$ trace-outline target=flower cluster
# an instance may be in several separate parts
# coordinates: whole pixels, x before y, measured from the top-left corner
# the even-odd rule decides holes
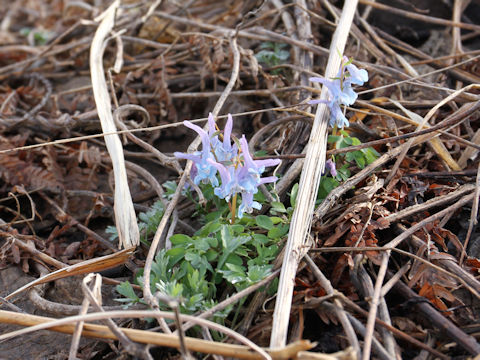
[[[330,95],[329,100],[314,100],[308,102],[310,104],[326,103],[330,110],[330,124],[332,127],[336,125],[341,128],[345,126],[349,126],[349,123],[342,111],[340,105],[344,105],[348,106],[353,104],[357,99],[357,95],[352,88],[352,85],[363,85],[368,79],[368,72],[364,69],[358,69],[347,57],[343,57],[339,71],[336,77],[331,80],[318,77],[311,77],[310,81],[320,83],[327,87]]]
[[[233,145],[231,135],[233,123],[232,117],[229,113],[223,136],[223,142],[219,137],[221,132],[216,130],[216,125],[212,114],[210,113],[208,119],[208,132],[188,121],[184,121],[184,125],[198,133],[202,142],[202,150],[191,154],[175,152],[174,155],[178,158],[192,160],[194,164],[191,175],[195,184],[204,183],[210,183],[214,188],[215,195],[227,201],[239,194],[243,197],[238,212],[238,218],[242,217],[244,213],[249,213],[256,209],[260,209],[261,205],[252,198],[258,191],[258,185],[274,182],[278,179],[274,176],[260,178],[266,167],[274,166],[280,163],[280,159],[253,160],[248,148],[248,144],[244,134],[239,142],[239,147],[234,140]],[[218,180],[217,172],[220,176],[221,185]]]
[[[330,171],[331,176],[335,178],[337,175],[336,165],[334,161],[332,159],[328,159],[325,164],[326,166],[326,171],[327,169],[329,173]]]

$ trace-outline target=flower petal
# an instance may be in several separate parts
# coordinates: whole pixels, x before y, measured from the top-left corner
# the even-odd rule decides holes
[[[227,121],[224,130],[224,138],[223,142],[224,146],[224,149],[231,149],[231,136],[233,125],[233,119],[231,114],[229,113],[227,117]]]
[[[208,134],[200,127],[194,124],[189,121],[184,121],[183,124],[187,127],[193,130],[198,133],[201,138],[203,147],[202,151],[205,153],[210,151],[210,140]]]
[[[346,66],[346,67],[350,75],[350,77],[346,79],[352,84],[361,85],[368,81],[368,72],[364,69],[360,69],[356,66],[354,64],[350,64]]]
[[[325,164],[327,168],[332,176],[332,177],[336,177],[337,176],[336,165],[331,159],[328,159]]]
[[[198,162],[201,160],[200,156],[191,154],[184,153],[178,152],[174,152],[174,156],[181,159],[185,159],[190,160],[194,162]]]

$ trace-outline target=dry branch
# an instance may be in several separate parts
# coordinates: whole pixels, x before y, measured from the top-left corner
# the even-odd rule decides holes
[[[314,204],[318,189],[321,174],[324,168],[326,151],[326,141],[328,118],[328,109],[326,105],[321,103],[318,106],[307,150],[304,166],[300,180],[297,202],[291,222],[280,279],[276,300],[270,344],[272,348],[283,347],[286,343],[294,280],[299,262],[304,252],[305,241],[310,228]],[[357,4],[357,0],[345,1],[344,9],[331,43],[329,59],[325,73],[325,78],[329,79],[335,77],[340,66],[341,58],[346,42]],[[327,88],[323,87],[320,98],[325,100],[327,96]],[[357,348],[357,344],[352,344]]]
[[[126,248],[136,247],[139,243],[140,237],[135,213],[132,200],[129,189],[121,142],[118,135],[105,135],[105,142],[109,153],[112,160],[113,170],[115,178],[115,200],[114,205],[115,217],[119,238],[119,246]],[[98,114],[102,127],[103,133],[115,133],[116,129],[112,114],[112,109],[110,100],[104,75],[103,60],[103,56],[106,44],[105,39],[113,28],[116,13],[117,9],[120,4],[119,0],[115,0],[101,17],[101,21],[96,33],[92,41],[90,53],[91,78],[93,91]]]

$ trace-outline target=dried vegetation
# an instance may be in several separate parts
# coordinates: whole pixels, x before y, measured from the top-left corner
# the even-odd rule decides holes
[[[65,343],[71,343],[70,358],[110,359],[130,355],[148,359],[151,355],[142,344],[162,345],[153,351],[157,358],[175,358],[179,347],[184,358],[202,352],[212,357],[325,359],[368,358],[465,358],[479,354],[480,238],[477,224],[480,187],[479,66],[480,4],[476,1],[395,1],[388,5],[362,0],[358,6],[344,53],[369,72],[370,81],[359,90],[359,101],[346,111],[351,125],[347,132],[361,140],[363,145],[327,150],[328,156],[372,146],[382,156],[362,169],[350,165],[351,177],[336,187],[314,208],[308,244],[295,276],[291,312],[281,314],[288,325],[288,346],[266,352],[257,347],[277,343],[271,336],[275,302],[256,286],[248,289],[240,326],[233,329],[216,328],[201,315],[165,323],[175,313],[155,314],[165,334],[156,334],[144,320],[145,311],[114,308],[112,287],[142,267],[163,241],[160,230],[152,252],[142,244],[135,253],[117,250],[104,231],[115,219],[112,161],[105,146],[92,89],[89,53],[100,20],[94,20],[110,5],[110,1],[4,0],[0,7],[0,226],[2,303],[0,338],[14,337],[0,344],[3,358],[69,357]],[[343,3],[338,1],[282,0],[260,1],[165,0],[144,2],[124,1],[117,10],[114,27],[103,57],[116,127],[120,130],[132,201],[137,212],[146,211],[164,191],[160,185],[167,180],[179,180],[184,170],[172,156],[173,151],[184,151],[192,139],[180,121],[205,119],[211,110],[216,115],[234,114],[236,133],[253,135],[251,146],[283,159],[279,173],[284,175],[275,188],[283,202],[299,177],[314,115],[307,101],[317,94],[307,77],[324,75],[332,39]],[[165,211],[164,233],[195,231],[193,209],[186,198],[174,195]],[[231,334],[233,341],[214,343],[206,330],[202,340],[171,332],[181,320]],[[50,315],[64,322],[50,329],[75,335],[66,339],[46,334],[41,341],[25,333],[14,333],[10,324],[39,327],[52,319],[28,314]],[[103,272],[103,287],[99,276],[71,277],[110,268],[125,263],[120,270]],[[106,343],[80,340],[82,326],[85,337],[121,340]],[[101,318],[128,318],[94,325],[86,321]],[[34,278],[46,277],[26,285],[19,296],[11,293]],[[119,58],[124,59],[120,72],[111,70]],[[263,282],[272,281],[281,271],[276,271]],[[90,304],[96,314],[84,316]]]

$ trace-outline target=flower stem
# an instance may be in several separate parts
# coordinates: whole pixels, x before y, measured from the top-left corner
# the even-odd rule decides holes
[[[233,199],[232,197],[231,212],[231,216],[232,214],[231,221],[232,226],[235,222],[236,212],[237,194],[234,194]]]

